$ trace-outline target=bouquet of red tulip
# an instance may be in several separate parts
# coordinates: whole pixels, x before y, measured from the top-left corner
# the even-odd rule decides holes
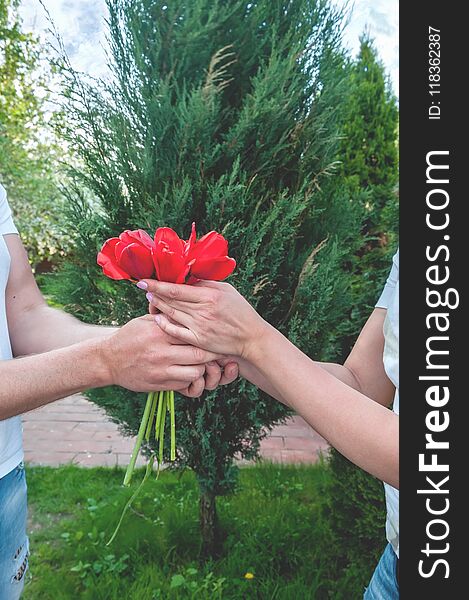
[[[160,281],[192,284],[202,279],[221,281],[232,273],[236,265],[235,259],[228,257],[228,243],[222,235],[214,231],[208,233],[197,241],[194,222],[189,240],[184,241],[172,229],[165,227],[157,228],[153,240],[145,230],[124,231],[119,237],[107,240],[98,254],[97,261],[106,276],[115,280],[129,280],[136,283],[143,279],[155,278]],[[148,442],[154,429],[155,440],[159,442],[158,458],[158,468],[163,461],[164,437],[167,411],[169,416],[171,434],[170,461],[176,460],[176,452],[174,391],[161,391],[149,393],[133,452],[124,479],[124,485],[129,486],[140,449],[144,440]],[[155,455],[151,454],[143,484],[152,469]]]

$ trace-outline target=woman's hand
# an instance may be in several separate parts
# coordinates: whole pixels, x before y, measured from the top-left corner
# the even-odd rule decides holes
[[[248,358],[258,339],[269,326],[237,290],[229,284],[220,282],[204,281],[191,286],[161,282],[152,280],[141,281],[139,287],[147,290],[147,297],[152,306],[159,310],[162,314],[156,314],[155,319],[163,331],[186,343],[220,354],[226,354]]]
[[[213,390],[222,385],[228,385],[237,379],[239,372],[239,367],[235,359],[231,358],[227,358],[211,362],[206,363],[205,368],[205,374],[197,380],[193,382],[185,390],[179,390],[179,393],[190,398],[199,398],[205,390]]]

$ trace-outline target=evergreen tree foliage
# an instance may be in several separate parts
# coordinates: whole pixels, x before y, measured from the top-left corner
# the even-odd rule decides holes
[[[105,280],[94,260],[102,241],[128,228],[170,226],[187,238],[194,219],[201,234],[215,228],[226,236],[239,266],[230,280],[266,319],[286,333],[308,353],[320,359],[335,359],[340,351],[340,328],[351,302],[351,274],[344,267],[345,259],[356,247],[361,217],[345,191],[330,198],[320,187],[333,173],[338,150],[338,123],[345,92],[340,41],[342,18],[325,0],[260,0],[255,2],[204,0],[108,0],[111,79],[106,82],[86,81],[66,63],[67,84],[65,93],[66,127],[64,134],[81,161],[69,170],[74,183],[68,189],[67,225],[77,239],[73,256],[52,284],[57,296],[70,300],[67,308],[88,322],[121,323],[147,311],[144,296],[130,285]],[[178,464],[194,469],[200,483],[202,529],[205,553],[215,552],[218,545],[215,496],[233,491],[236,481],[235,457],[253,458],[265,433],[288,414],[285,408],[242,380],[231,386],[206,393],[198,400],[177,398],[177,422]],[[145,397],[118,388],[93,391],[90,398],[105,408],[127,433],[136,433]]]
[[[41,68],[41,46],[35,37],[22,31],[22,23],[18,12],[19,0],[0,0],[0,180],[7,189],[17,224],[29,253],[30,260],[35,267],[44,262],[54,262],[69,248],[68,239],[62,236],[58,224],[62,204],[55,177],[57,162],[58,148],[50,127],[46,106],[48,96],[47,87],[47,75]]]
[[[360,49],[351,71],[348,103],[343,128],[343,136],[340,151],[342,175],[352,194],[362,190],[362,207],[364,211],[364,220],[362,232],[362,245],[358,251],[354,262],[356,299],[353,304],[358,308],[354,321],[359,329],[351,332],[353,338],[363,325],[378,298],[391,265],[392,256],[397,247],[398,217],[398,146],[397,142],[398,118],[397,103],[383,65],[379,59],[373,40],[365,33],[360,40]]]
[[[354,178],[357,185],[363,188],[372,186],[375,192],[370,202],[369,211],[382,209],[386,203],[386,194],[377,192],[384,188],[388,190],[393,188],[397,181],[397,147],[396,143],[397,111],[396,100],[382,64],[378,57],[374,41],[366,33],[360,37],[360,49],[357,57],[353,64],[350,82],[350,100],[348,104],[347,118],[344,124],[342,150],[343,172],[347,177]]]

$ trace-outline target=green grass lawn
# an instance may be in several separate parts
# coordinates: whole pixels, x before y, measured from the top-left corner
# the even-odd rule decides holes
[[[70,466],[59,468],[29,468],[27,472],[30,510],[31,558],[29,577],[24,595],[25,600],[70,599],[100,600],[213,599],[246,599],[305,600],[325,597],[324,580],[321,576],[321,549],[324,543],[324,526],[319,516],[318,499],[328,474],[326,466],[287,467],[266,464],[242,469],[238,493],[218,500],[219,516],[225,535],[223,557],[207,565],[199,563],[198,500],[197,484],[192,473],[178,474],[163,471],[158,481],[150,480],[127,516],[117,537],[110,548],[106,544],[118,520],[123,506],[142,476],[140,471],[131,489],[122,488],[123,470],[102,468],[86,469]],[[247,572],[255,574],[250,580],[244,577]]]

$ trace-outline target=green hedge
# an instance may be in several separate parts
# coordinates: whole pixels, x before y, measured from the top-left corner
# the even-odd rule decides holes
[[[329,476],[323,487],[322,508],[326,534],[323,547],[323,559],[329,597],[338,600],[346,600],[361,598],[365,587],[368,583],[386,543],[385,530],[385,513],[384,491],[382,482],[358,468],[336,451],[332,449],[329,461]]]

